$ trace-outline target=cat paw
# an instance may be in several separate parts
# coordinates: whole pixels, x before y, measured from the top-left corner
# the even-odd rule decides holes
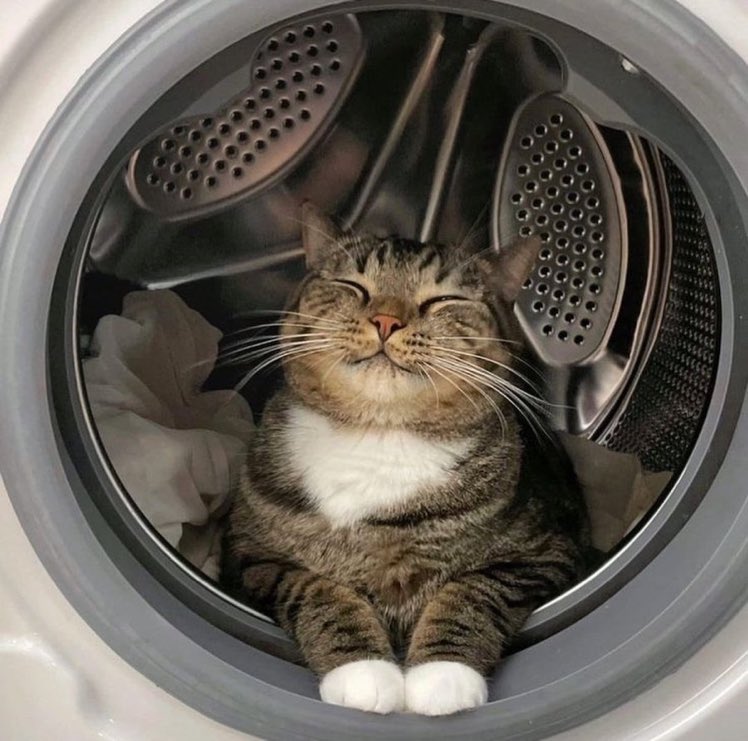
[[[450,714],[480,706],[487,702],[487,684],[485,679],[475,670],[463,663],[452,661],[433,661],[409,668],[405,676],[405,704],[407,710],[423,715],[434,716]]]
[[[324,676],[320,684],[320,697],[325,702],[382,714],[398,711],[404,709],[404,677],[399,667],[390,661],[380,660],[360,660],[345,664],[334,669]]]

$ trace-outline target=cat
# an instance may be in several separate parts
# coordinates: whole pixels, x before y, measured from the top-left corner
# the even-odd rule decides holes
[[[241,600],[272,617],[295,639],[309,667],[319,676],[322,701],[379,713],[403,711],[441,716],[479,706],[487,701],[487,678],[533,609],[562,591],[583,576],[588,524],[582,494],[561,451],[530,425],[520,425],[515,409],[529,417],[534,402],[519,382],[517,353],[520,334],[511,306],[537,258],[539,245],[532,240],[481,252],[343,231],[308,202],[303,207],[303,241],[308,270],[281,321],[276,358],[282,358],[284,384],[268,403],[248,453],[226,526],[223,572],[226,587]]]

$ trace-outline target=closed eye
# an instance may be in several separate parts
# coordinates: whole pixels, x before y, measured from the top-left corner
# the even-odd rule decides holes
[[[349,288],[355,291],[360,297],[364,303],[368,303],[370,300],[370,295],[366,288],[360,284],[354,281],[343,279],[334,279],[332,282]]]
[[[459,301],[469,301],[471,300],[463,296],[455,295],[446,295],[442,296],[438,296],[430,298],[423,302],[419,306],[419,312],[423,315],[432,306],[446,302]]]

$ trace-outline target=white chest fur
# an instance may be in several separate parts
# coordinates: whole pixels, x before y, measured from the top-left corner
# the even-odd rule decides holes
[[[350,525],[363,518],[380,514],[406,501],[427,486],[437,486],[447,481],[456,462],[467,453],[471,445],[469,438],[445,442],[433,441],[405,431],[352,431],[336,427],[324,416],[299,405],[290,411],[287,443],[291,466],[302,478],[305,489],[328,520],[335,526]]]

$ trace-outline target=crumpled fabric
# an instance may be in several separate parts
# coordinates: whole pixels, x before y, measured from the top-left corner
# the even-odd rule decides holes
[[[221,534],[219,521],[229,505],[228,499],[254,428],[252,414],[247,402],[236,391],[201,391],[215,363],[221,332],[185,304],[177,294],[168,290],[131,292],[124,298],[122,314],[103,316],[95,328],[83,366],[86,392],[100,438],[113,468],[132,500],[159,534],[188,561],[216,581],[219,574]]]
[[[589,515],[592,546],[602,552],[609,552],[637,525],[655,503],[672,478],[672,472],[646,472],[637,456],[612,450],[584,438],[562,433],[561,440],[571,460],[584,495]]]

